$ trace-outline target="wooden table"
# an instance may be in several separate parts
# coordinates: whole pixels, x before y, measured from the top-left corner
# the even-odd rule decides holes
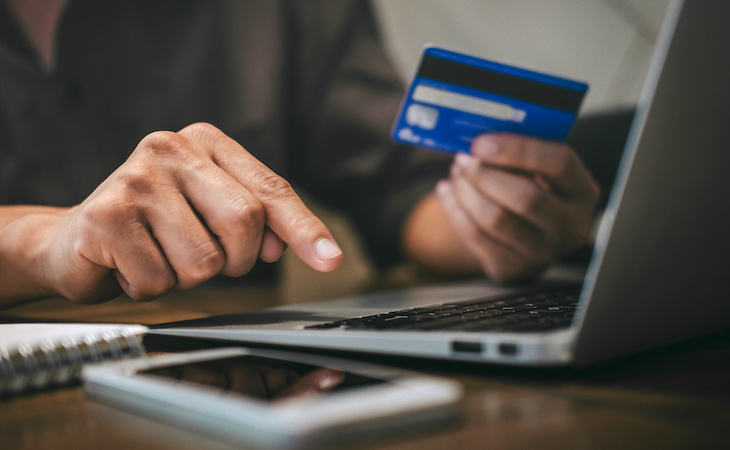
[[[728,331],[585,370],[531,370],[374,356],[359,357],[366,360],[396,365],[456,379],[464,384],[466,392],[462,407],[464,415],[459,422],[436,429],[420,430],[397,436],[376,437],[369,441],[352,444],[354,448],[402,449],[541,448],[622,448],[730,448],[730,335]],[[0,400],[0,449],[148,449],[206,449],[231,448],[227,444],[118,410],[86,399],[81,387],[75,386]],[[204,289],[170,294],[153,302],[135,303],[125,297],[99,305],[74,305],[62,300],[51,299],[6,310],[0,316],[1,321],[24,320],[127,322],[150,324],[244,311],[288,302],[281,290],[270,287]]]

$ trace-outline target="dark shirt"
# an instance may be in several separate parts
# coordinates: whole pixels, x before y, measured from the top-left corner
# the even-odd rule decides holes
[[[48,75],[5,4],[0,0],[0,204],[39,204],[69,206],[80,202],[130,155],[139,141],[154,130],[178,130],[194,122],[208,122],[220,128],[268,166],[307,193],[351,219],[375,262],[383,268],[400,260],[400,233],[406,215],[438,178],[446,176],[451,158],[445,154],[394,145],[387,134],[401,99],[402,86],[384,54],[369,5],[361,1],[266,0],[258,1],[159,1],[139,0],[115,2],[72,0],[63,15],[58,32],[56,66]]]

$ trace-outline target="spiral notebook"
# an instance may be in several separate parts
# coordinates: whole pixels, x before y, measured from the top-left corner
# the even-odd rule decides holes
[[[137,357],[145,354],[142,339],[147,330],[146,326],[123,324],[47,323],[15,323],[0,325],[0,396],[7,396],[28,390],[36,390],[70,383],[79,380],[83,365],[105,361]]]

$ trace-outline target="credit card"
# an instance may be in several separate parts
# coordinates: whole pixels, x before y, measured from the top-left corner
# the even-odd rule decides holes
[[[469,152],[472,139],[480,134],[494,132],[508,132],[557,141],[563,140],[572,126],[588,88],[586,83],[515,67],[434,46],[425,47],[418,70],[404,98],[392,129],[392,138],[400,142],[453,153]]]

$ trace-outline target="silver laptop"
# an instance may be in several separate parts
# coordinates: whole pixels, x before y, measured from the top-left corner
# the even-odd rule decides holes
[[[529,366],[586,365],[680,341],[730,327],[730,297],[726,288],[730,263],[730,83],[730,26],[730,3],[713,0],[696,0],[672,3],[667,12],[614,187],[598,233],[596,244],[587,272],[577,285],[545,285],[524,292],[478,283],[417,289],[278,308],[157,326],[150,333],[264,344]]]

